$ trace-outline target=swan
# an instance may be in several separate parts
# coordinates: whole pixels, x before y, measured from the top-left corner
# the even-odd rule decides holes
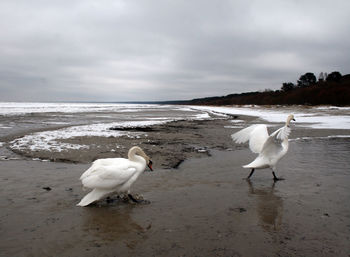
[[[131,200],[135,202],[139,202],[130,193],[130,188],[131,186],[145,169],[147,165],[152,172],[152,162],[140,147],[134,145],[128,152],[128,159],[122,158],[111,158],[99,159],[93,162],[92,166],[81,175],[80,179],[84,188],[92,189],[76,206],[86,206],[109,195],[114,192],[122,193],[126,193]]]
[[[252,152],[259,154],[255,160],[248,164],[242,167],[252,169],[247,179],[250,179],[256,169],[270,168],[272,169],[273,179],[276,181],[282,178],[277,178],[275,174],[277,162],[287,153],[288,149],[288,137],[291,131],[290,126],[290,121],[295,121],[294,117],[291,113],[287,118],[286,124],[282,127],[277,130],[270,135],[268,133],[267,126],[263,124],[252,125],[237,132],[231,135],[234,142],[239,143],[244,143],[249,141],[249,147]]]

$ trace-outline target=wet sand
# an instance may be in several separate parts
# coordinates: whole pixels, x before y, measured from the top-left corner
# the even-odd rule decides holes
[[[20,160],[1,161],[0,172],[1,211],[0,222],[0,256],[350,256],[350,164],[348,157],[350,144],[348,138],[300,140],[290,142],[290,149],[287,155],[278,165],[278,175],[287,179],[274,184],[270,170],[258,170],[249,182],[244,179],[249,171],[240,167],[255,158],[245,146],[235,146],[229,136],[235,129],[224,129],[225,120],[217,120],[212,122],[199,122],[197,127],[189,124],[176,129],[166,137],[164,131],[153,131],[151,142],[157,139],[159,143],[145,144],[142,137],[127,140],[130,144],[143,144],[154,160],[155,171],[143,173],[132,189],[134,193],[141,193],[151,204],[133,204],[121,202],[115,196],[111,202],[102,201],[95,205],[83,208],[75,206],[86,192],[82,191],[78,178],[83,171],[89,167],[88,163],[41,162],[26,159]],[[332,135],[334,131],[303,129],[293,130],[293,137],[313,135]],[[167,162],[175,158],[178,162],[177,150],[180,154],[187,147],[193,147],[180,158],[186,160],[175,168]],[[156,136],[162,134],[164,138]]]

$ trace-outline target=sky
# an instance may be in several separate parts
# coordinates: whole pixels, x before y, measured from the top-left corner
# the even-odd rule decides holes
[[[192,0],[50,0],[0,0],[0,101],[148,101],[181,100],[269,89],[275,90],[280,88],[283,82],[296,82],[299,77],[307,72],[313,72],[317,77],[322,72],[338,71],[342,74],[350,74],[350,0],[222,0],[218,1]]]

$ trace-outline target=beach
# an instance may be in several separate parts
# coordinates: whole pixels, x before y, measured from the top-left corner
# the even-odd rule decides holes
[[[45,140],[42,135],[51,136],[47,131],[67,131],[71,124],[57,124],[57,122],[67,122],[70,116],[61,117],[48,127],[18,124],[18,130],[2,135],[0,178],[1,205],[0,231],[0,256],[350,256],[350,191],[349,130],[338,128],[316,128],[293,125],[289,151],[277,166],[277,175],[286,180],[274,182],[270,169],[257,170],[249,181],[245,180],[249,171],[241,167],[254,159],[256,155],[250,152],[247,146],[234,144],[229,135],[245,126],[262,122],[260,117],[252,116],[242,110],[242,114],[216,112],[201,112],[196,109],[190,119],[184,118],[186,110],[178,109],[156,118],[159,123],[139,126],[122,126],[120,122],[110,127],[112,131],[125,134],[116,136],[79,135],[69,138],[49,139],[61,143],[50,146],[70,148],[63,151],[37,147],[32,133],[47,133],[38,135]],[[126,157],[127,149],[133,145],[140,145],[154,162],[154,172],[145,171],[132,187],[132,192],[150,201],[150,204],[134,204],[123,201],[115,195],[108,201],[103,200],[89,207],[75,206],[87,192],[82,189],[79,177],[95,159],[109,157]],[[281,126],[283,122],[263,121],[271,125],[270,132]],[[19,116],[4,117],[0,123],[9,124]],[[171,121],[159,122],[163,116],[173,117]],[[31,112],[31,116],[43,120],[42,115]],[[73,148],[78,145],[88,145],[90,148]],[[90,123],[82,124],[75,119],[76,125],[85,126]],[[96,116],[96,112],[87,112],[92,116]],[[53,117],[53,112],[45,115]]]

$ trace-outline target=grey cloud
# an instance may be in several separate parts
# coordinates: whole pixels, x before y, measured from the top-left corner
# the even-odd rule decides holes
[[[157,1],[153,0],[135,1],[15,1],[5,0],[0,2],[0,28],[2,35],[0,39],[0,100],[29,100],[33,101],[56,100],[117,101],[187,99],[271,88],[278,89],[284,81],[295,81],[302,73],[338,70],[342,73],[348,73],[350,36],[347,31],[349,22],[348,12],[350,5],[347,1],[276,1]],[[34,94],[38,89],[42,94]]]

